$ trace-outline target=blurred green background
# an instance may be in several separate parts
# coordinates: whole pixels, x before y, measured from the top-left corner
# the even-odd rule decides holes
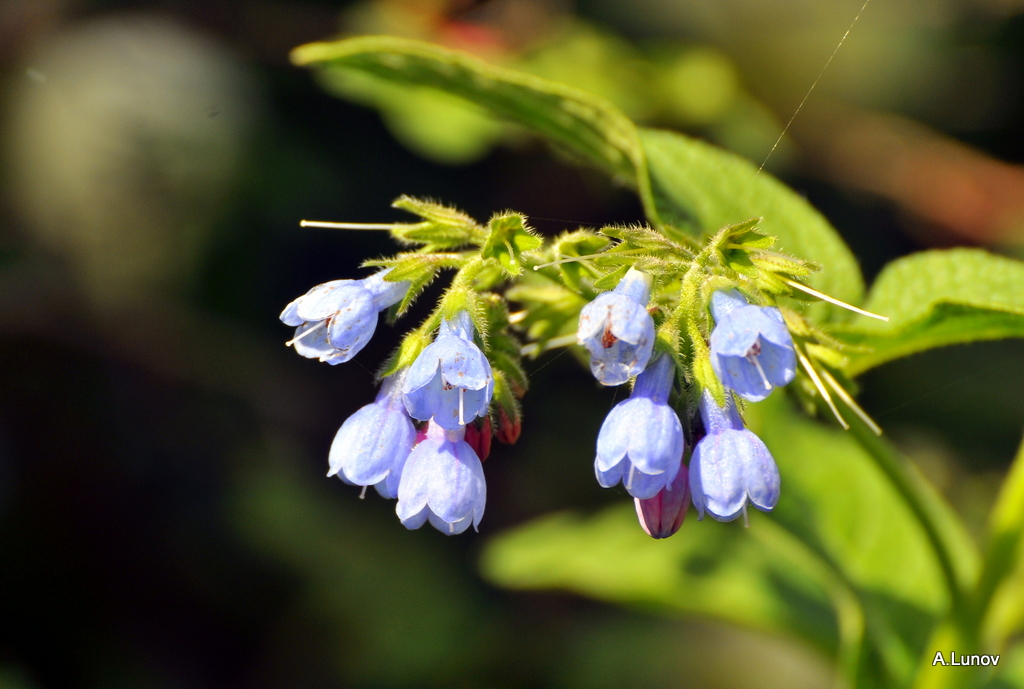
[[[299,218],[385,223],[403,218],[388,206],[400,193],[440,199],[483,219],[506,207],[525,213],[543,233],[642,218],[633,194],[516,130],[433,93],[389,91],[352,80],[323,82],[288,64],[287,53],[299,43],[342,35],[388,33],[430,40],[604,95],[639,121],[699,135],[761,163],[860,7],[862,0],[490,0],[372,0],[359,3],[5,0],[0,10],[0,689],[56,687],[832,687],[831,660],[823,650],[786,637],[746,631],[648,602],[621,609],[567,594],[505,591],[481,576],[481,555],[494,535],[550,512],[629,504],[622,490],[600,490],[592,476],[593,440],[616,391],[599,389],[570,356],[549,356],[531,364],[523,437],[515,447],[497,446],[485,465],[490,495],[481,533],[456,538],[400,528],[391,504],[324,477],[328,443],[343,419],[373,398],[372,372],[399,339],[387,326],[351,365],[331,367],[297,357],[281,345],[291,334],[276,318],[286,303],[320,281],[355,276],[361,260],[393,251],[385,234],[299,229]],[[1019,0],[873,0],[767,165],[826,214],[858,255],[869,281],[886,261],[921,248],[972,244],[1024,256],[1024,3]],[[864,405],[979,533],[1021,434],[1024,406],[1024,344],[999,342],[943,349],[884,366],[862,378]],[[736,528],[701,525],[737,537]]]

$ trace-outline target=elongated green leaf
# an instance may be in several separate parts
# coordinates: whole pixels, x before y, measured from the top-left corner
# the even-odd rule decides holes
[[[974,341],[1024,336],[1024,263],[976,249],[955,249],[922,252],[892,262],[882,272],[870,290],[865,309],[890,317],[888,323],[862,317],[842,326],[838,334],[847,342],[868,347],[870,351],[851,353],[846,373],[854,375],[891,360],[936,347]]]
[[[635,125],[610,102],[582,91],[520,72],[494,66],[467,54],[418,41],[393,37],[375,36],[350,39],[328,43],[312,43],[295,48],[291,56],[294,64],[332,69],[354,69],[392,82],[415,87],[430,87],[464,98],[501,117],[521,124],[604,169],[612,175],[637,188],[651,216],[655,213],[648,186],[644,156]]]
[[[934,624],[947,612],[951,599],[939,558],[930,546],[924,527],[903,495],[882,468],[852,434],[816,424],[799,415],[781,398],[771,397],[766,402],[749,407],[748,420],[766,442],[778,463],[783,482],[783,495],[772,518],[831,563],[856,590],[864,605],[872,642],[885,667],[885,674],[902,685],[911,679]],[[943,546],[953,559],[957,581],[972,582],[978,567],[978,552],[957,515],[921,475],[911,469],[909,479],[918,483],[927,500],[929,512],[941,531]],[[871,435],[876,443],[886,442]]]
[[[939,614],[948,602],[938,564],[928,547],[926,537],[907,504],[868,454],[850,433],[816,423],[794,412],[782,397],[774,397],[748,408],[747,420],[772,451],[783,478],[783,495],[772,517],[806,542],[819,544],[850,578],[860,586],[906,602],[921,610]],[[964,579],[969,580],[977,573],[978,552],[954,511],[932,490],[942,517],[944,531]]]
[[[753,538],[734,525],[688,520],[674,537],[665,541],[652,541],[639,527],[631,504],[611,508],[590,518],[564,513],[548,516],[492,539],[483,554],[482,567],[486,577],[504,587],[532,589],[559,588],[612,602],[656,609],[663,612],[706,615],[767,631],[786,632],[804,637],[829,652],[836,648],[838,631],[825,591],[815,579],[805,573],[809,568],[784,555],[784,549],[774,549],[763,541],[775,534],[770,524],[754,524],[751,528],[764,538]]]
[[[674,132],[641,129],[641,138],[646,153],[655,205],[662,219],[698,234],[710,234],[728,225],[739,223],[755,216],[763,216],[759,231],[778,238],[773,249],[819,263],[824,269],[809,279],[811,284],[822,291],[847,302],[859,303],[863,294],[863,281],[856,261],[843,241],[825,218],[804,199],[766,172],[757,173],[757,167],[743,158],[700,141]]]
[[[364,37],[328,43],[315,43],[297,47],[292,54],[293,63],[330,70],[357,71],[400,85],[436,89],[467,100],[497,116],[521,124],[637,189],[649,221],[671,237],[681,232],[702,235],[755,216],[764,216],[764,231],[779,238],[779,248],[824,265],[827,270],[811,279],[817,287],[845,301],[859,302],[863,287],[857,264],[835,231],[805,200],[766,173],[755,175],[756,168],[745,160],[723,150],[674,133],[639,129],[609,101],[579,90],[524,73],[494,66],[466,54],[417,41],[392,37]]]
[[[1024,527],[1024,445],[1023,443],[1004,482],[989,521],[989,539],[983,572],[978,589],[978,601],[979,613],[984,615],[984,638],[994,647],[999,647],[1008,636],[1024,628]]]

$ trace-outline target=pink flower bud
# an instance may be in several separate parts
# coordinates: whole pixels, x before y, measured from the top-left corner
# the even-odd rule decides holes
[[[514,444],[517,440],[521,432],[522,424],[521,417],[517,412],[510,416],[504,408],[498,407],[498,428],[496,435],[499,441],[506,444]]]
[[[488,457],[491,446],[492,426],[489,417],[485,416],[477,422],[472,422],[466,425],[465,441],[472,447],[481,461],[483,461]]]
[[[676,533],[682,524],[690,504],[690,494],[688,472],[684,466],[672,482],[651,498],[645,499],[635,498],[635,505],[640,524],[646,533],[656,539],[666,538]]]

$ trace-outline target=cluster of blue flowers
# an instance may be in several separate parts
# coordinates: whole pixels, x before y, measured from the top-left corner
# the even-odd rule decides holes
[[[385,378],[375,401],[354,413],[340,428],[330,448],[328,476],[336,475],[350,485],[373,486],[383,498],[398,498],[396,512],[404,525],[413,530],[428,521],[443,533],[459,533],[479,524],[484,512],[486,489],[480,457],[467,441],[467,427],[476,417],[486,417],[494,388],[490,364],[474,340],[474,325],[464,310],[451,319],[442,321],[435,341],[423,349],[411,366]],[[285,324],[297,326],[296,336],[291,342],[301,355],[334,364],[350,360],[373,336],[378,312],[401,300],[410,287],[409,282],[385,282],[386,270],[362,280],[338,280],[320,285],[287,306],[280,317]],[[427,423],[418,433],[413,419]]]
[[[669,400],[677,389],[677,362],[671,352],[656,350],[655,322],[648,310],[653,278],[631,267],[614,290],[600,294],[580,311],[577,339],[590,353],[592,373],[602,385],[614,386],[635,380],[630,397],[613,407],[598,435],[595,468],[598,482],[606,488],[621,484],[634,499],[641,526],[654,538],[665,538],[678,530],[692,501],[699,514],[730,521],[746,511],[747,504],[770,511],[779,499],[780,475],[766,445],[744,426],[732,394],[756,402],[795,378],[796,358],[792,339],[778,308],[752,305],[735,289],[714,291],[708,304],[715,324],[710,336],[711,365],[726,391],[724,408],[709,390],[699,392],[699,415],[686,416],[687,429]],[[458,309],[450,318],[441,318],[433,342],[426,344],[412,362],[384,378],[377,398],[344,421],[330,448],[330,474],[350,484],[374,487],[383,498],[397,498],[396,512],[403,525],[414,530],[428,521],[441,532],[454,535],[480,523],[486,503],[486,487],[481,461],[489,450],[491,431],[489,415],[496,382],[489,360],[476,342],[475,324],[467,311]],[[303,356],[334,364],[350,360],[367,344],[375,329],[379,312],[404,299],[411,283],[386,281],[387,268],[363,280],[337,280],[317,286],[285,308],[280,319],[297,330],[290,344]],[[689,467],[685,463],[688,437],[693,444]]]
[[[670,536],[680,527],[691,499],[702,519],[705,513],[725,522],[745,513],[747,502],[762,510],[771,510],[779,499],[780,481],[778,470],[768,449],[755,434],[745,427],[730,393],[750,401],[764,400],[774,387],[787,385],[796,374],[796,356],[792,339],[778,308],[751,305],[736,289],[713,292],[710,307],[715,324],[710,339],[711,366],[727,391],[725,408],[719,405],[710,391],[702,391],[699,404],[701,425],[691,435],[696,440],[688,470],[683,465],[685,450],[684,429],[677,414],[668,403],[676,376],[675,364],[669,353],[653,354],[654,324],[647,310],[651,278],[631,268],[613,292],[601,294],[581,311],[578,340],[590,352],[593,375],[604,385],[619,385],[636,375],[631,397],[615,406],[604,421],[598,437],[595,469],[599,483],[607,488],[620,483],[635,500],[638,516],[645,531],[656,539]]]

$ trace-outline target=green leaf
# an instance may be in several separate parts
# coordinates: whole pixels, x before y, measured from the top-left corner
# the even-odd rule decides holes
[[[601,290],[610,290],[614,289],[630,269],[630,265],[623,265],[619,267],[603,276],[594,282],[594,288]]]
[[[482,257],[496,259],[510,276],[518,276],[522,274],[522,253],[538,249],[543,243],[542,239],[534,235],[525,224],[523,215],[513,213],[496,214],[490,221],[488,236],[481,253]]]
[[[664,613],[707,615],[758,629],[800,635],[829,652],[836,647],[837,631],[827,594],[802,562],[797,563],[783,549],[771,547],[772,525],[753,524],[750,531],[758,531],[761,538],[751,538],[745,530],[711,521],[700,523],[691,517],[674,537],[664,541],[651,540],[639,527],[632,504],[616,506],[589,518],[567,513],[552,514],[489,540],[481,564],[485,577],[502,586],[521,589],[564,589],[606,601],[648,608]]]
[[[836,329],[836,333],[844,342],[869,347],[871,351],[851,352],[845,374],[853,376],[891,360],[940,346],[984,340],[1024,336],[1024,263],[976,249],[959,249],[920,252],[892,262],[882,272],[872,287],[864,308],[890,318],[888,323],[861,317]]]
[[[497,116],[519,123],[637,189],[650,222],[672,239],[712,233],[724,226],[755,216],[764,216],[763,231],[778,238],[780,249],[828,267],[811,282],[818,288],[847,302],[858,302],[864,289],[858,268],[845,245],[828,223],[802,198],[766,173],[757,174],[754,165],[728,152],[678,134],[651,130],[640,130],[610,102],[577,89],[512,70],[496,67],[469,55],[417,41],[392,37],[364,37],[328,43],[315,43],[297,47],[292,54],[293,63],[329,70],[356,71],[396,84],[437,89],[470,101]],[[831,307],[813,305],[822,311]]]
[[[984,619],[984,638],[994,647],[999,648],[1008,637],[1024,628],[1024,535],[1024,444],[1022,444],[1001,489],[1000,494],[990,516],[987,548],[983,571],[978,588],[977,600],[978,612]]]
[[[947,614],[953,600],[941,558],[931,545],[927,531],[899,486],[854,434],[818,424],[798,414],[780,397],[774,397],[748,408],[748,421],[768,446],[777,461],[783,481],[783,494],[772,518],[829,562],[854,586],[865,609],[872,639],[889,676],[902,684],[912,679],[935,624]],[[958,590],[973,581],[977,575],[979,555],[961,520],[930,484],[903,459],[906,479],[914,484],[951,560]],[[896,460],[900,460],[884,440],[868,432],[869,436]]]
[[[796,413],[782,396],[773,396],[764,402],[748,406],[747,421],[767,444],[778,464],[783,480],[783,495],[773,517],[806,542],[819,544],[850,578],[862,587],[909,603],[922,610],[938,614],[948,603],[938,563],[928,546],[924,532],[905,501],[865,449],[860,446],[852,434],[811,421]],[[936,509],[942,512],[946,537],[966,578],[977,572],[978,551],[953,511],[935,492]]]
[[[392,206],[422,217],[424,222],[413,224],[395,224],[391,230],[393,237],[404,244],[426,244],[425,251],[434,251],[457,248],[472,243],[480,243],[486,235],[485,231],[469,216],[454,208],[407,196],[402,196],[394,202]]]
[[[849,303],[859,303],[863,294],[863,281],[856,260],[836,231],[821,214],[797,193],[741,157],[703,142],[669,131],[641,129],[640,134],[646,154],[654,203],[661,219],[699,236],[713,234],[723,227],[740,223],[754,216],[762,216],[758,231],[776,238],[775,250],[819,263],[825,269],[808,280],[817,289]]]
[[[498,116],[518,123],[545,137],[638,189],[650,216],[656,215],[649,192],[643,150],[639,142],[636,128],[632,121],[608,101],[579,90],[520,72],[494,66],[467,54],[418,41],[394,37],[371,36],[326,43],[312,43],[295,48],[290,57],[296,65],[356,70],[399,84],[438,89],[470,101]]]

